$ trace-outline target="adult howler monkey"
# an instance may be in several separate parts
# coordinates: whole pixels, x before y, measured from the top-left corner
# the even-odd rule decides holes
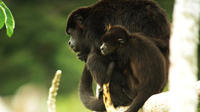
[[[87,62],[88,56],[93,50],[97,55],[107,58],[104,56],[102,56],[99,49],[102,43],[100,38],[106,33],[105,26],[109,24],[114,25],[121,25],[125,28],[132,33],[141,32],[155,44],[160,50],[168,61],[169,40],[170,32],[170,28],[164,12],[156,3],[150,0],[102,0],[88,7],[79,8],[71,13],[68,19],[66,31],[71,37],[69,41],[70,46],[78,55],[79,59],[83,60],[83,61]],[[84,68],[80,83],[80,94],[81,100],[86,107],[92,110],[101,111],[105,110],[102,98],[98,99],[99,98],[94,97],[92,89],[92,76],[86,65]],[[116,77],[112,76],[109,83],[113,83],[124,90],[123,84],[122,86],[117,83]],[[118,73],[119,77],[125,74],[129,74],[129,71],[124,72],[123,70],[119,69]],[[115,96],[115,93],[119,93],[113,90],[111,93],[111,98],[114,100],[118,100],[118,97],[112,97],[112,95]],[[162,90],[167,80],[167,74],[163,83],[161,88]],[[95,60],[98,63],[102,63],[101,61]],[[105,74],[106,73],[102,74],[104,79]],[[117,59],[115,56],[115,54],[113,59]],[[157,80],[156,78],[152,80]],[[115,103],[117,107],[117,103]],[[109,86],[112,87],[112,85]],[[123,100],[120,101],[123,102]]]
[[[101,47],[101,53],[104,55],[116,54],[118,56],[118,60],[116,62],[118,66],[122,69],[126,70],[131,71],[131,74],[129,74],[130,79],[129,80],[131,85],[129,85],[130,89],[134,93],[129,93],[132,94],[137,94],[133,98],[129,108],[126,112],[137,112],[142,106],[147,99],[152,95],[162,91],[162,85],[165,79],[166,71],[166,65],[164,57],[160,51],[155,45],[154,43],[147,38],[141,34],[131,34],[124,28],[120,26],[112,26],[111,29],[106,32],[102,39],[103,43]]]

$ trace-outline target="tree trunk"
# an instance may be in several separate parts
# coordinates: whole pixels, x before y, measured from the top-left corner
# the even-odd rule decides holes
[[[170,105],[170,112],[196,112],[197,110],[197,106],[198,100],[197,102],[198,97],[196,88],[194,86],[197,79],[197,74],[198,70],[197,63],[197,55],[198,39],[200,8],[200,0],[176,0],[175,3],[173,16],[173,20],[172,33],[170,43],[170,64],[169,77],[170,99],[169,101]]]

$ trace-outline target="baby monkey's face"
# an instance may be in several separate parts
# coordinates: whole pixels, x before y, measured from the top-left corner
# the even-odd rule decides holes
[[[122,37],[117,36],[113,35],[105,35],[104,38],[103,43],[100,47],[101,53],[104,55],[106,55],[116,52],[117,50],[118,49],[123,46],[124,46],[125,42],[124,38]]]
[[[112,53],[116,51],[119,48],[123,46],[124,46],[125,42],[126,43],[128,35],[128,33],[125,28],[122,27],[118,25],[114,26],[110,26],[110,27],[104,35],[103,34],[102,41],[103,43],[100,48],[101,52],[103,55],[107,55]]]
[[[108,43],[104,42],[103,43],[100,48],[101,52],[103,55],[107,55],[113,53],[116,49],[117,47]]]

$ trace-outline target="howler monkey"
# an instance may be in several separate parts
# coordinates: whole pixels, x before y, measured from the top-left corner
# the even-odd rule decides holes
[[[100,46],[102,55],[116,54],[118,57],[117,63],[121,69],[128,70],[132,72],[129,80],[131,81],[130,86],[134,93],[138,94],[133,98],[131,103],[130,106],[126,112],[137,112],[142,106],[147,99],[152,95],[157,93],[161,91],[162,85],[165,79],[166,71],[166,65],[165,60],[162,54],[152,41],[149,40],[141,34],[131,34],[124,28],[120,26],[112,26],[111,29],[106,32],[102,39],[103,43],[101,47]]]
[[[91,48],[94,48],[98,54],[100,51],[99,49],[102,43],[100,39],[106,31],[105,26],[109,24],[114,25],[121,25],[131,32],[131,33],[140,32],[150,39],[160,50],[168,61],[169,40],[170,32],[170,28],[164,12],[154,1],[148,0],[101,0],[91,6],[80,8],[72,12],[68,18],[67,22],[67,26],[66,30],[67,34],[71,36],[69,43],[70,47],[76,52],[78,57],[82,60],[86,62],[88,58],[88,54],[92,52]],[[92,110],[105,110],[105,108],[101,99],[97,99],[93,94],[92,87],[92,77],[90,72],[85,65],[82,75],[80,83],[80,94],[81,100],[86,107]],[[113,75],[110,82],[117,82]],[[124,71],[119,69],[119,74],[124,75]],[[163,82],[164,86],[167,80],[167,75]],[[113,91],[111,94],[118,93]],[[122,87],[119,84],[118,87]],[[125,73],[126,75],[129,71]],[[117,85],[117,83],[114,84]],[[153,79],[156,80],[158,79]],[[111,98],[114,99],[116,98]]]
[[[118,59],[114,53],[114,55],[104,56],[101,54],[100,50],[92,49],[88,56],[88,58],[86,62],[86,66],[91,75],[96,82],[101,87],[109,81],[110,81],[110,84],[111,96],[114,106],[124,106],[128,104],[132,99],[126,94],[129,93],[129,85],[126,78],[126,74],[125,74],[123,69],[119,68],[119,66],[117,65],[115,65],[115,61],[119,60]],[[112,70],[108,70],[109,67],[113,62],[114,66]],[[110,73],[107,72],[111,71],[110,72]],[[82,96],[81,94],[80,96]],[[97,105],[96,107],[98,107]]]

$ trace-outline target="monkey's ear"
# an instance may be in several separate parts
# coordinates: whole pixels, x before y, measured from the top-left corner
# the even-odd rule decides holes
[[[121,44],[124,44],[125,42],[125,40],[121,38],[118,38],[118,42]]]

